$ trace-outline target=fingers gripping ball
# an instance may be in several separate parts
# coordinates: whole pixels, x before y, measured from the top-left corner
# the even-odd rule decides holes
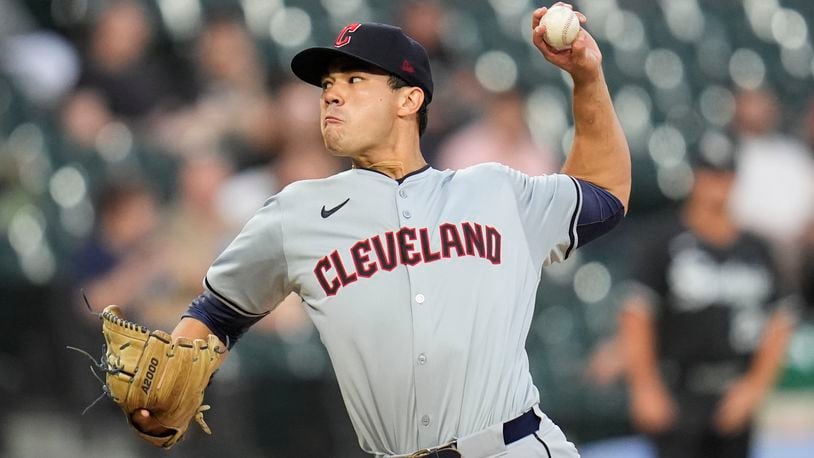
[[[106,385],[113,400],[121,407],[130,422],[132,413],[138,409],[146,409],[157,422],[169,431],[165,436],[153,436],[137,430],[142,438],[157,446],[169,448],[182,438],[188,428],[189,422],[194,418],[206,433],[212,434],[203,419],[203,412],[210,407],[203,404],[204,391],[211,377],[224,360],[226,348],[216,336],[209,335],[207,340],[179,338],[175,340],[167,333],[159,330],[151,331],[142,326],[125,320],[119,308],[111,304],[100,314],[102,330],[106,343]]]
[[[541,21],[545,28],[544,39],[547,44],[556,50],[561,50],[568,49],[576,38],[581,27],[578,17],[570,7],[561,5],[556,5],[547,10]]]

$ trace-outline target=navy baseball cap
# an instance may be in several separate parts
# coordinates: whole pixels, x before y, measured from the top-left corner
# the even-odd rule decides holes
[[[428,55],[422,45],[404,33],[400,28],[390,25],[374,23],[354,23],[342,28],[332,47],[315,47],[303,50],[292,58],[291,68],[295,75],[307,83],[321,87],[321,79],[327,73],[328,67],[335,58],[345,56],[364,62],[400,77],[410,84],[421,88],[425,92],[426,104],[432,100],[433,85]]]

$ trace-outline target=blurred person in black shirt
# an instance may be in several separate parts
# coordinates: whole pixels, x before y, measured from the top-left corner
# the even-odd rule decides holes
[[[154,113],[184,92],[184,87],[174,83],[171,75],[178,75],[182,70],[176,66],[171,74],[165,63],[149,50],[154,34],[153,28],[145,11],[138,2],[127,0],[117,0],[105,9],[94,23],[90,35],[79,86],[96,90],[107,100],[113,113],[129,120],[139,121]]]
[[[620,332],[630,390],[630,411],[635,427],[653,438],[660,457],[746,457],[749,452],[753,416],[761,401],[773,385],[781,366],[795,320],[781,300],[778,277],[767,244],[737,228],[729,213],[729,198],[734,178],[731,167],[718,167],[708,163],[698,163],[695,168],[693,189],[683,207],[678,224],[672,221],[660,231],[650,234],[650,243],[638,265],[635,282],[623,306]]]
[[[794,279],[800,263],[799,243],[808,223],[814,216],[814,156],[808,146],[796,136],[790,135],[781,129],[783,118],[783,106],[775,93],[767,87],[753,90],[741,90],[736,94],[733,127],[736,142],[735,159],[737,165],[736,178],[732,191],[731,206],[733,218],[739,226],[764,238],[770,242],[784,280]]]
[[[165,260],[162,247],[158,246],[155,240],[159,217],[156,199],[148,188],[137,182],[122,182],[107,186],[101,191],[98,204],[99,222],[97,230],[73,257],[73,280],[78,289],[83,288],[91,304],[98,306],[102,304],[118,304],[128,309],[132,309],[148,291],[147,285],[162,277]],[[132,310],[131,314],[139,315],[137,310]],[[83,314],[95,320],[93,315]]]

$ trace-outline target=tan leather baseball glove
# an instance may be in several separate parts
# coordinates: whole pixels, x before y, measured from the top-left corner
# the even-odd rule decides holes
[[[99,315],[102,321],[102,331],[106,344],[106,355],[102,362],[106,377],[106,390],[110,396],[122,409],[132,427],[131,414],[139,409],[146,409],[157,422],[171,431],[165,436],[153,436],[136,429],[139,436],[156,446],[169,448],[179,441],[187,431],[190,421],[194,418],[208,435],[212,433],[203,419],[203,412],[210,407],[203,404],[204,391],[213,375],[225,358],[226,347],[215,335],[209,335],[207,340],[178,338],[174,339],[164,331],[150,331],[144,327],[126,320],[118,306],[110,305]]]

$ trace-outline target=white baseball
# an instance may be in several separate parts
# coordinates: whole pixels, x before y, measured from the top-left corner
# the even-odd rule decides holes
[[[576,38],[581,27],[578,18],[570,7],[558,5],[550,8],[542,18],[542,22],[545,27],[544,39],[547,44],[556,50],[563,50],[569,48]]]

